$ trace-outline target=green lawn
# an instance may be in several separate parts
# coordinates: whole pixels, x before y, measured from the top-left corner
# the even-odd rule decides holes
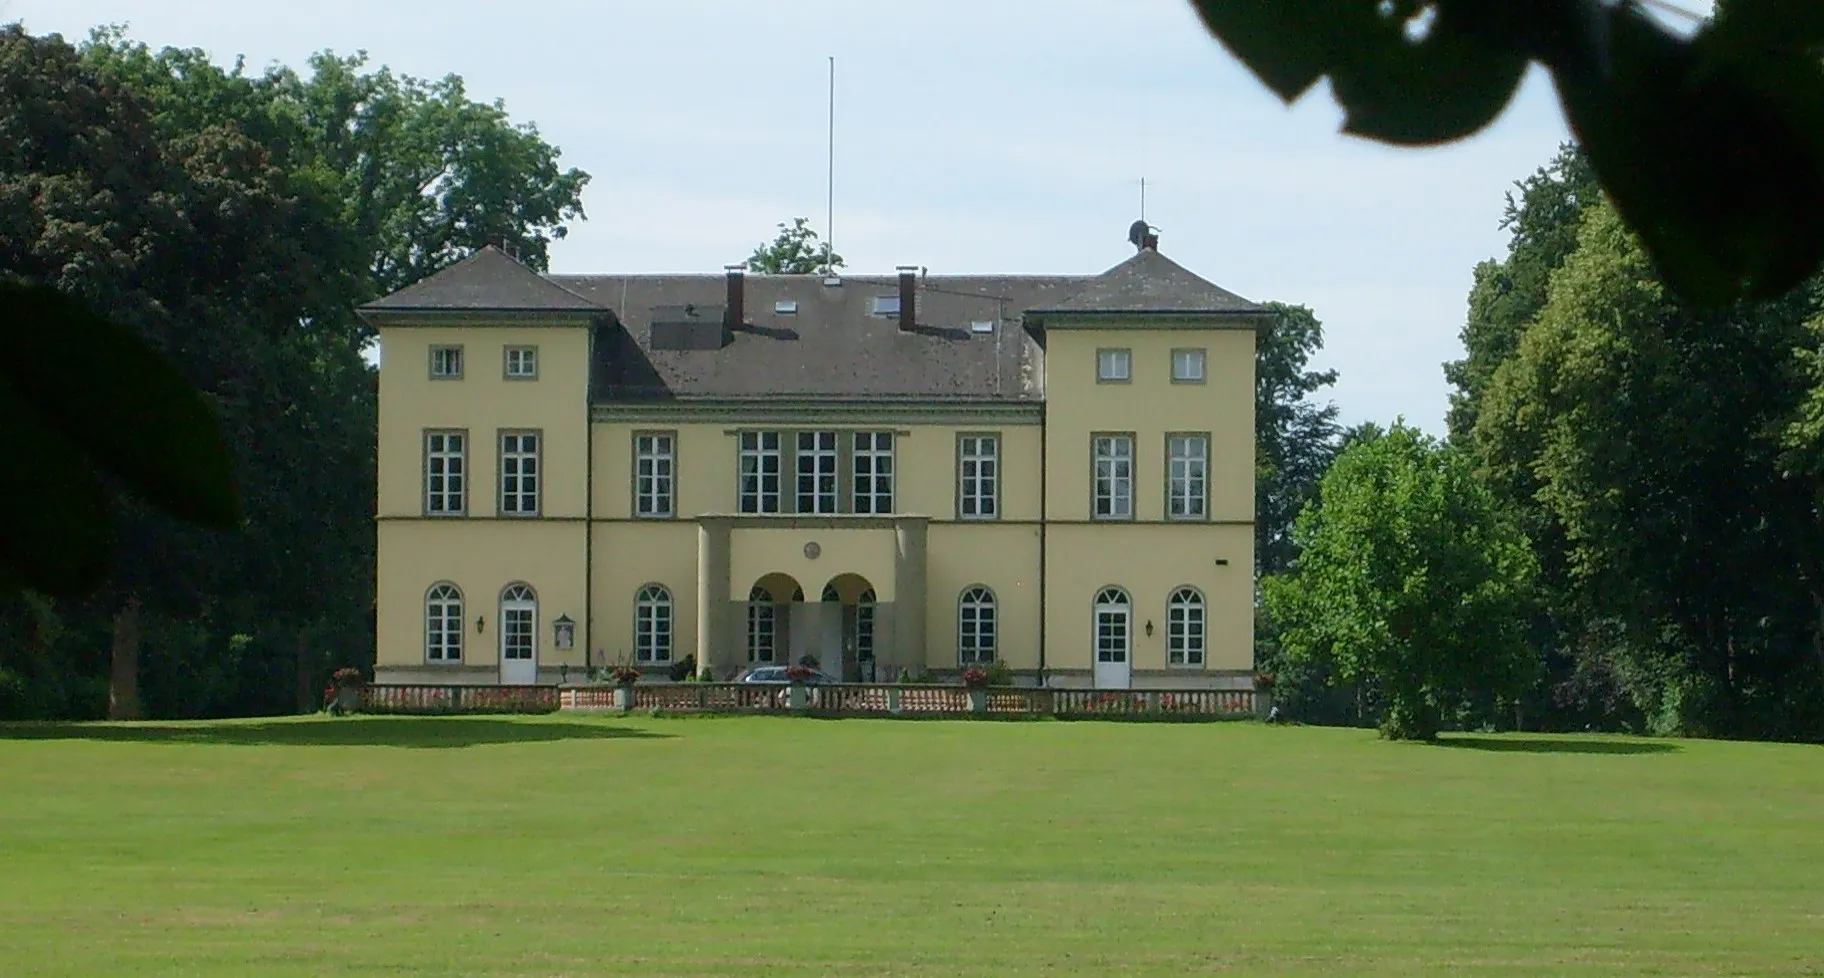
[[[1824,975],[1824,747],[1589,738],[1475,738],[1440,747],[1380,743],[1368,732],[1223,724],[550,718],[300,720],[130,726],[0,727],[0,976],[701,975],[1329,974],[1334,975]]]

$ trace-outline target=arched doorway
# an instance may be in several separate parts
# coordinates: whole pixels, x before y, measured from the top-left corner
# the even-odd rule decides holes
[[[805,599],[802,586],[788,574],[772,573],[759,578],[750,589],[745,610],[746,662],[747,667],[774,664],[786,664],[793,660],[793,607],[802,605]]]
[[[876,682],[876,630],[877,600],[874,588],[867,579],[857,574],[845,573],[835,577],[825,584],[821,596],[821,603],[834,609],[822,615],[826,653],[823,659],[826,671],[846,682]]]

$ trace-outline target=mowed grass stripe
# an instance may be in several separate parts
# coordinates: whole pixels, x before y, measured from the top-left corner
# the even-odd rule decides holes
[[[1592,737],[1466,737],[1444,746],[1387,744],[1362,731],[1223,725],[580,718],[317,718],[189,724],[0,726],[0,975],[1000,975],[1017,974],[1824,975],[1824,750],[1814,747]]]

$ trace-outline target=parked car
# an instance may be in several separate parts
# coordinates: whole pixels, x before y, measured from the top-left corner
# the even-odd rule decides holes
[[[788,666],[760,666],[748,670],[737,681],[743,683],[770,684],[786,684],[790,681],[787,675]],[[814,669],[812,673],[804,682],[808,685],[839,684],[841,680]]]

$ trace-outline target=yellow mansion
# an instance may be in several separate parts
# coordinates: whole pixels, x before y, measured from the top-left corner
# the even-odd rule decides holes
[[[892,276],[806,275],[542,275],[490,248],[360,310],[380,332],[377,681],[524,685],[581,680],[592,669],[631,663],[657,678],[686,657],[721,681],[755,664],[816,660],[823,671],[850,681],[881,681],[1002,661],[1021,682],[1055,686],[1251,688],[1253,652],[1254,354],[1267,312],[1163,257],[1148,233],[1133,255],[1099,276],[945,276],[905,267]]]

